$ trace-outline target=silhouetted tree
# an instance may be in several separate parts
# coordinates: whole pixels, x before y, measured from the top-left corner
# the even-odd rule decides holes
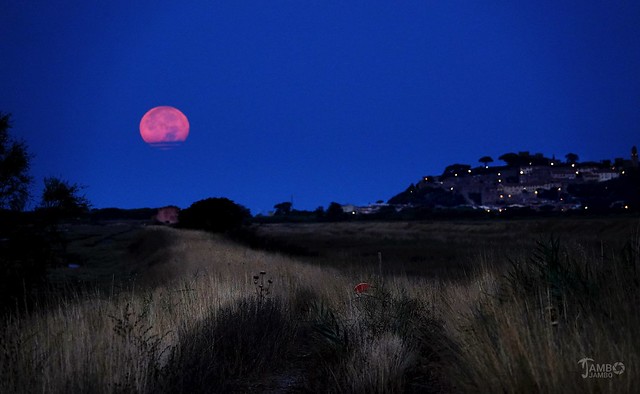
[[[505,153],[499,157],[499,160],[503,161],[509,166],[515,166],[519,164],[520,162],[520,157],[518,154],[514,153]]]
[[[620,168],[624,167],[624,159],[622,158],[615,158],[614,161],[614,165],[616,168]]]
[[[324,207],[320,206],[319,206],[314,212],[317,220],[321,220],[324,219],[325,213]]]
[[[443,173],[444,178],[445,177],[450,176],[454,176],[457,174],[460,176],[464,174],[467,174],[468,172],[471,168],[471,166],[466,164],[453,164],[446,167]]]
[[[566,158],[568,163],[572,164],[577,162],[579,160],[579,156],[577,154],[573,153],[569,153],[565,155],[565,159]]]
[[[198,229],[214,232],[225,232],[239,228],[243,223],[251,217],[250,211],[246,208],[226,198],[210,198],[193,203],[189,208],[180,211],[179,216],[179,227]]]
[[[292,203],[290,202],[284,202],[274,205],[275,210],[275,215],[281,216],[288,215],[291,213],[292,207]]]
[[[335,202],[331,202],[326,212],[325,216],[327,220],[332,221],[337,221],[346,219],[347,215],[344,212],[341,205],[340,204]]]
[[[28,174],[30,163],[32,156],[28,153],[26,144],[21,141],[17,141],[10,137],[9,130],[11,128],[10,115],[0,113],[0,209],[22,210],[29,198],[29,189],[32,179]]]
[[[484,156],[480,158],[479,161],[480,162],[486,167],[488,167],[488,164],[495,161],[489,156]]]
[[[48,177],[43,180],[45,186],[42,195],[40,206],[39,208],[49,213],[50,218],[57,219],[75,217],[87,213],[90,206],[89,200],[85,196],[80,194],[85,187],[70,183],[61,179],[54,177]]]

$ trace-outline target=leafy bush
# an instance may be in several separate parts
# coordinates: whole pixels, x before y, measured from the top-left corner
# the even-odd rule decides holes
[[[349,217],[348,216],[343,210],[341,205],[340,204],[335,202],[331,202],[326,212],[325,216],[326,220],[331,221],[338,221],[345,220]]]
[[[241,205],[237,204],[226,198],[210,198],[193,203],[189,208],[180,211],[179,218],[179,226],[185,228],[199,229],[216,233],[225,232],[238,228],[251,217],[249,210]]]

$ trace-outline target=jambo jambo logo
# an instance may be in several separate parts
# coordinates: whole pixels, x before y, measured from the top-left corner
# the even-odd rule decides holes
[[[583,374],[581,376],[586,379],[587,378],[611,378],[615,375],[613,374],[620,375],[625,371],[625,366],[622,362],[608,363],[599,364],[595,363],[592,358],[584,358],[580,360],[579,359],[578,364],[580,364],[584,370]]]

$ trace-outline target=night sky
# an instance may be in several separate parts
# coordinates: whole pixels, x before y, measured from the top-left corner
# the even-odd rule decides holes
[[[207,197],[227,197],[259,213],[266,213],[278,202],[294,200],[294,208],[312,210],[333,201],[363,205],[390,198],[426,174],[439,174],[448,163],[477,164],[482,155],[497,157],[506,152],[530,151],[560,158],[573,151],[586,161],[629,156],[631,146],[640,144],[640,1],[414,1],[392,2],[366,1],[60,1],[4,1],[0,15],[0,112],[12,113],[12,135],[25,140],[35,157],[32,163],[34,205],[40,196],[44,176],[55,176],[87,186],[86,195],[95,207],[154,207],[172,204],[184,207]],[[191,124],[190,136],[182,146],[162,151],[144,143],[137,128],[144,113],[157,105],[171,105],[183,111]]]

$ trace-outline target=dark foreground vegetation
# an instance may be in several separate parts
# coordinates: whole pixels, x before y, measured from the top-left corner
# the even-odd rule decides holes
[[[157,226],[140,226],[135,222],[65,225],[66,260],[45,269],[46,300],[19,304],[4,314],[0,337],[0,392],[336,392],[631,392],[639,379],[633,367],[640,361],[638,340],[640,321],[636,306],[640,300],[640,242],[638,217],[562,220],[387,222],[254,225],[249,231],[260,250],[229,240],[228,236]],[[602,378],[582,378],[584,357],[600,364],[623,362],[627,370]],[[354,292],[356,283],[370,283],[367,292]]]

